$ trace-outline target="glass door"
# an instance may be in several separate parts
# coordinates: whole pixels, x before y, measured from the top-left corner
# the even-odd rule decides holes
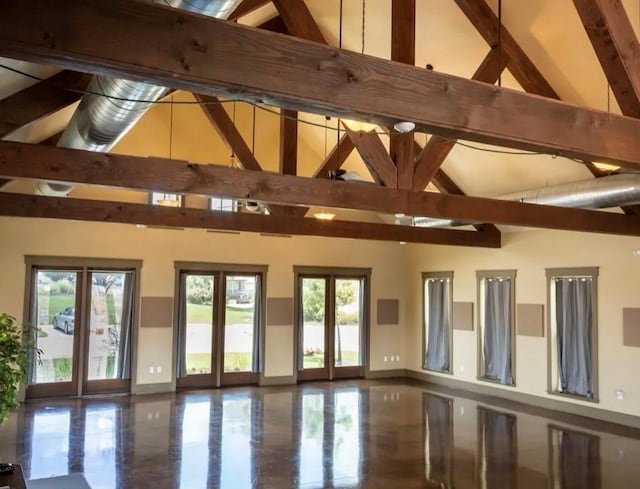
[[[299,290],[300,304],[299,310],[300,336],[299,369],[298,378],[302,380],[329,379],[329,350],[326,346],[330,344],[329,334],[328,315],[329,306],[328,297],[329,279],[325,277],[299,277]]]
[[[364,317],[364,277],[342,277],[330,275],[326,276],[299,276],[298,285],[298,328],[299,334],[298,357],[298,380],[325,380],[340,378],[360,377],[364,375],[364,358],[363,351],[365,326]]]
[[[215,319],[216,321],[215,307],[217,295],[216,290],[217,275],[212,273],[198,273],[182,272],[180,279],[180,313],[178,367],[177,387],[191,387],[214,386],[218,384],[216,363],[214,353],[217,342],[214,333]]]
[[[77,326],[79,322],[81,279],[81,272],[76,270],[52,269],[34,269],[32,276],[31,291],[31,323],[34,345],[42,351],[40,361],[34,357],[30,363],[30,380],[26,394],[28,398],[77,395],[78,381],[78,363],[79,335]]]
[[[221,343],[223,347],[223,371],[221,381],[222,385],[243,384],[257,382],[258,360],[257,356],[258,348],[257,341],[259,302],[260,304],[260,278],[256,275],[224,275],[225,294],[224,309],[224,324],[221,332],[223,337]]]
[[[182,271],[180,275],[179,308],[179,327],[177,387],[182,388],[245,384],[256,383],[259,379],[259,337],[261,314],[261,275],[254,273],[198,272]]]
[[[40,361],[35,356],[30,363],[30,380],[26,393],[27,398],[74,396],[86,394],[124,392],[130,391],[131,338],[133,311],[135,275],[133,271],[98,271],[83,267],[79,270],[61,269],[32,269],[30,323],[33,327],[33,338],[35,345],[42,351]]]
[[[89,288],[84,351],[86,351],[85,360],[83,393],[89,394],[115,392],[127,392],[130,388],[131,338],[131,329],[133,315],[134,283],[134,273],[129,271],[89,271],[88,282]]]

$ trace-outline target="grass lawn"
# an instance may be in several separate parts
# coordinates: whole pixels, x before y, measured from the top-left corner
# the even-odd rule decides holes
[[[211,323],[212,306],[208,305],[188,304],[187,307],[187,323]],[[253,309],[244,309],[227,306],[225,314],[226,323],[241,324],[251,324],[253,321]]]
[[[324,361],[324,354],[320,353],[303,357],[303,366],[305,369],[310,368],[323,368],[322,362]],[[353,365],[358,363],[358,353],[355,351],[342,351],[342,358],[343,362],[349,365]]]
[[[48,324],[52,324],[53,316],[59,312],[61,312],[67,308],[75,305],[75,295],[70,294],[68,295],[53,295],[49,296],[49,320]]]
[[[224,372],[245,371],[249,371],[251,366],[251,353],[230,352],[225,354]],[[207,353],[194,353],[186,355],[186,365],[188,374],[201,373],[210,373],[211,369],[211,354]]]

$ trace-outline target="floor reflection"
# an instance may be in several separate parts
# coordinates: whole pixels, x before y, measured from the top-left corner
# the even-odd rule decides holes
[[[308,488],[400,487],[405,488],[472,489],[601,489],[634,487],[637,481],[640,437],[636,432],[579,418],[558,417],[526,407],[520,410],[458,397],[446,392],[433,393],[417,385],[351,381],[344,383],[318,383],[275,389],[241,388],[164,395],[34,403],[26,406],[0,430],[0,459],[22,463],[27,478],[36,480],[82,473],[91,489]]]

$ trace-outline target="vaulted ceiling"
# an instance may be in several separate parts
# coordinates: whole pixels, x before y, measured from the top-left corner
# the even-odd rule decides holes
[[[88,174],[94,160],[50,147],[68,122],[90,77],[82,71],[139,77],[180,89],[172,95],[174,101],[201,101],[206,106],[177,106],[168,119],[168,106],[154,106],[139,124],[175,124],[175,138],[187,147],[202,146],[201,157],[189,152],[192,162],[228,164],[230,149],[246,170],[278,172],[301,177],[326,176],[326,170],[341,167],[379,184],[356,191],[342,189],[349,184],[310,182],[249,175],[213,174],[198,193],[272,201],[273,216],[220,217],[214,222],[206,214],[167,217],[172,210],[128,209],[130,222],[144,222],[144,212],[160,213],[148,223],[353,237],[490,246],[499,245],[499,231],[490,224],[462,230],[407,230],[388,217],[348,232],[340,222],[318,223],[304,217],[305,207],[290,208],[290,204],[351,209],[391,216],[395,213],[450,218],[503,225],[532,226],[640,235],[640,224],[631,208],[623,216],[610,212],[557,209],[483,200],[422,197],[422,190],[484,197],[609,174],[589,164],[595,159],[621,164],[621,172],[636,172],[640,167],[637,138],[640,116],[637,33],[640,28],[640,0],[493,1],[477,0],[284,0],[266,1],[244,0],[232,17],[233,22],[278,32],[348,51],[341,54],[277,36],[253,37],[252,31],[220,28],[215,21],[187,17],[196,37],[217,43],[201,49],[219,59],[245,58],[246,64],[232,62],[213,70],[196,59],[172,61],[183,36],[171,21],[177,14],[153,5],[125,8],[115,1],[101,27],[89,23],[100,20],[90,2],[69,1],[69,11],[52,16],[54,2],[37,1],[32,20],[21,16],[28,8],[14,0],[1,7],[0,55],[11,56],[0,63],[35,77],[31,79],[7,70],[0,72],[0,138],[9,141],[45,144],[38,147],[0,146],[0,175],[15,179],[0,197],[0,213],[18,216],[19,198],[7,192],[30,192],[21,179],[47,179],[139,189],[181,190],[161,180],[118,183],[99,173]],[[154,41],[170,48],[155,50],[149,64],[118,49],[127,38],[152,41],[153,28],[137,21],[143,13],[154,11],[172,25],[167,35]],[[76,44],[60,34],[77,22],[87,23],[109,35],[109,18],[124,17],[122,38],[103,46],[96,37]],[[251,105],[237,103],[233,118],[231,104],[212,105],[212,93],[230,97],[228,90],[251,99],[286,104],[288,118],[261,111],[255,120]],[[169,137],[147,142],[149,147],[141,150],[135,127],[114,149],[113,153],[166,157]],[[32,197],[29,215],[44,217],[74,216],[72,205],[50,197]],[[375,120],[380,134],[351,131],[336,118]],[[119,207],[107,202],[72,218],[102,220]],[[389,130],[395,120],[417,122],[418,132],[405,135]],[[359,56],[361,52],[374,57],[417,66],[421,72]],[[440,74],[452,75],[503,87],[488,89]],[[568,103],[564,106],[528,96],[515,96],[509,89]],[[66,160],[75,162],[65,169],[46,167],[46,162]],[[339,214],[339,218],[372,221],[371,215]],[[138,162],[110,160],[105,170]],[[55,203],[56,212],[35,211],[35,207]],[[292,79],[279,82],[268,77],[288,73]],[[165,175],[179,175],[182,170],[167,166]],[[92,196],[80,187],[72,197]],[[179,144],[170,156],[180,160]],[[502,18],[503,28],[498,35],[498,15]],[[103,191],[100,198],[117,201]],[[84,171],[84,178],[69,177]],[[340,150],[333,148],[341,136]]]

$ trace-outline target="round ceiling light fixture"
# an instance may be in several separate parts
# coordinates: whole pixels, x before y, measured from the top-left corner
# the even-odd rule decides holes
[[[408,121],[401,121],[403,122],[398,122],[394,124],[394,130],[398,132],[399,133],[407,133],[413,131],[415,128],[415,123]]]

